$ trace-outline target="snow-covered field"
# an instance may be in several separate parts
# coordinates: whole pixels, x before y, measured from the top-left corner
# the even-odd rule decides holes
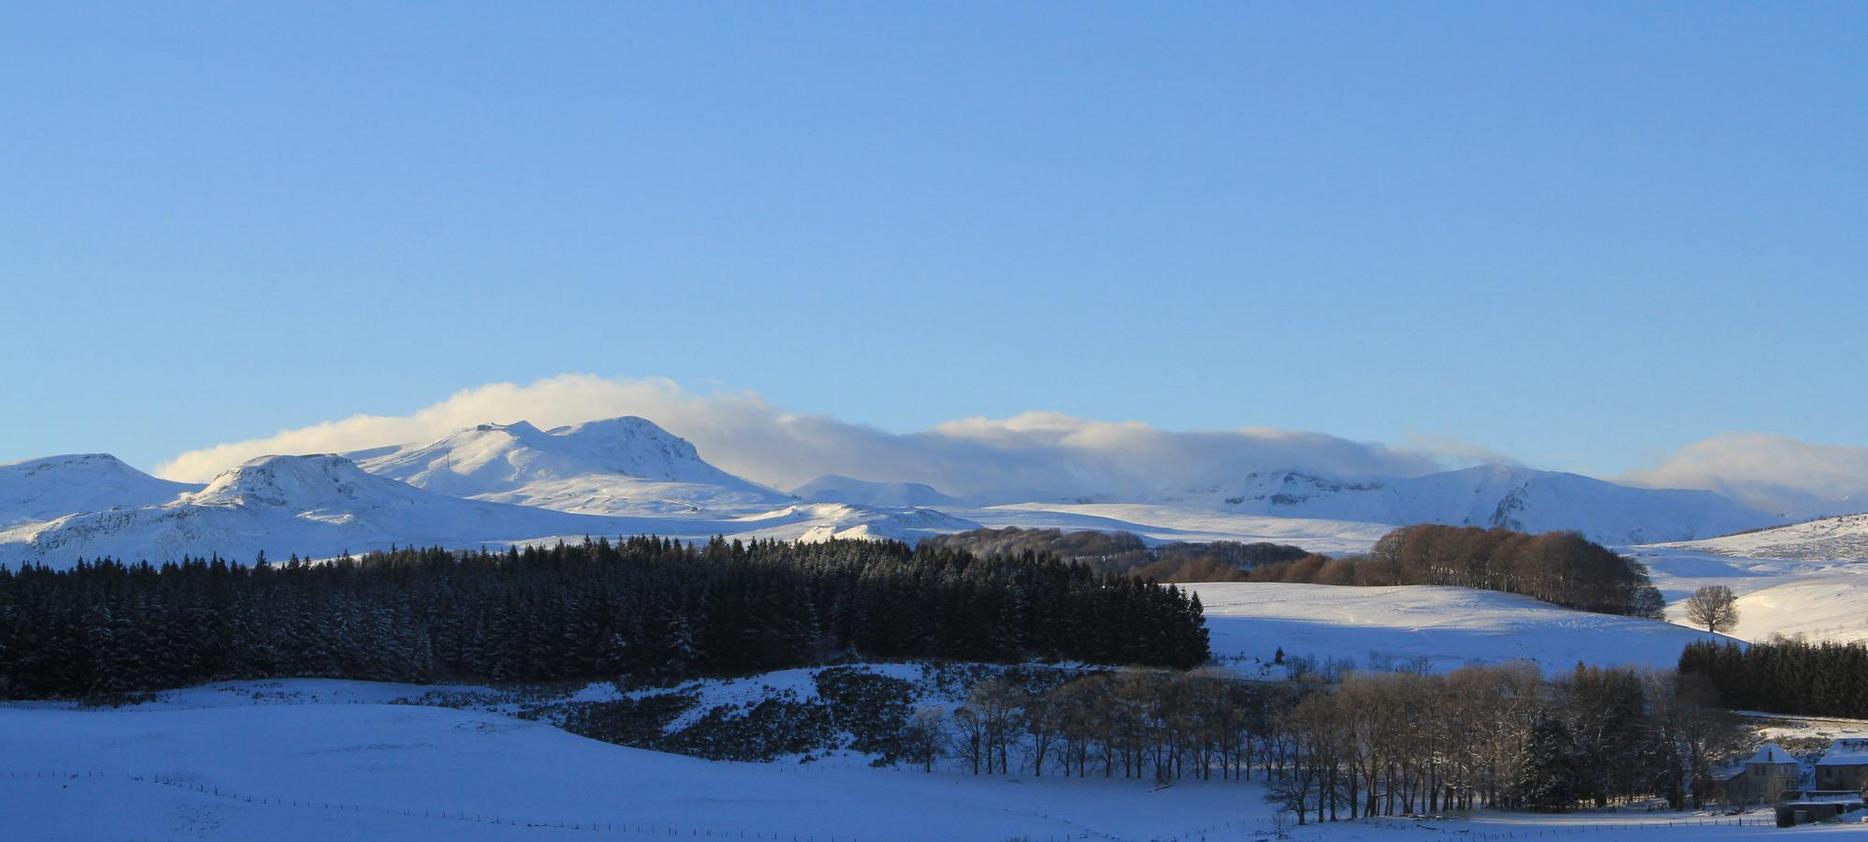
[[[1697,587],[1714,584],[1730,586],[1738,596],[1739,620],[1734,635],[1750,640],[1763,640],[1775,635],[1803,635],[1816,640],[1868,641],[1868,515],[1851,515],[1707,540],[1648,545],[1627,550],[1647,566],[1670,603],[1669,617],[1684,623],[1681,601]]]
[[[505,840],[699,838],[835,840],[1254,840],[1268,838],[1272,813],[1256,783],[1183,782],[1164,789],[1126,780],[974,777],[957,771],[872,770],[854,757],[804,765],[713,762],[604,744],[501,714],[387,703],[434,688],[302,680],[201,688],[170,693],[156,704],[90,711],[49,704],[0,706],[0,838],[27,840]],[[1737,827],[1731,818],[1638,812],[1558,817],[1503,815],[1312,826],[1296,832],[1299,839],[1519,839],[1561,834],[1597,839],[1713,839],[1860,832],[1858,828]]]
[[[1195,507],[1140,503],[1023,503],[954,511],[956,515],[988,527],[1051,528],[1066,530],[1127,531],[1153,542],[1178,541],[1229,541],[1295,544],[1313,552],[1335,555],[1364,552],[1395,526],[1376,523],[1227,513]]]
[[[1709,637],[1706,633],[1663,622],[1569,610],[1513,594],[1453,587],[1363,587],[1270,583],[1211,583],[1190,585],[1204,605],[1215,658],[1249,673],[1269,662],[1280,647],[1289,656],[1307,656],[1321,663],[1332,659],[1352,661],[1358,668],[1400,668],[1416,664],[1440,672],[1471,663],[1499,663],[1512,660],[1534,660],[1548,673],[1565,672],[1577,663],[1672,668],[1687,642]]]

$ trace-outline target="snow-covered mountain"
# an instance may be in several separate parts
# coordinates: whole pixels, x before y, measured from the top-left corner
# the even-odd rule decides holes
[[[740,513],[783,505],[791,498],[740,478],[703,461],[692,444],[639,417],[622,417],[545,430],[523,421],[509,424],[484,424],[462,430],[433,443],[380,448],[349,453],[364,470],[440,494],[587,514],[663,515],[689,513]]]
[[[1487,465],[1411,478],[1336,479],[1293,470],[1250,473],[1240,485],[1204,490],[1199,496],[1220,497],[1219,506],[1225,512],[1399,524],[1431,522],[1507,528],[1530,532],[1577,530],[1600,542],[1619,545],[1708,537],[1780,523],[1777,517],[1753,510],[1711,491],[1636,489],[1578,475],[1499,465]]]
[[[792,490],[792,495],[807,502],[848,503],[869,506],[896,507],[941,507],[958,505],[960,501],[925,484],[904,482],[871,482],[834,474],[825,474]]]
[[[0,465],[0,528],[26,523],[44,521],[70,514],[152,505],[172,500],[183,493],[198,490],[200,486],[158,479],[135,469],[108,454],[70,454]]]
[[[273,557],[293,552],[316,556],[410,544],[465,546],[588,535],[655,534],[696,539],[718,534],[807,539],[870,537],[907,540],[986,525],[1040,525],[1071,529],[1121,529],[1160,540],[1262,540],[1262,535],[1290,533],[1278,524],[1324,524],[1327,533],[1298,532],[1291,540],[1316,550],[1356,552],[1392,525],[1432,522],[1543,531],[1573,528],[1603,543],[1627,545],[1703,538],[1782,523],[1714,492],[1637,489],[1574,475],[1493,465],[1410,478],[1337,479],[1297,470],[1258,472],[1191,491],[1139,500],[1020,502],[977,508],[921,483],[875,482],[828,474],[785,494],[735,476],[704,461],[693,445],[642,418],[623,417],[546,430],[525,422],[469,427],[432,443],[388,446],[343,455],[266,457],[232,469],[204,488],[152,478],[108,456],[53,457],[0,468],[0,563],[55,562],[102,555],[157,560],[212,553],[243,560],[263,548]]]
[[[16,565],[27,561],[67,566],[80,558],[110,557],[157,562],[211,553],[246,562],[263,550],[276,559],[293,552],[315,558],[406,545],[477,546],[552,535],[611,535],[636,530],[622,520],[448,497],[365,472],[346,457],[324,455],[261,457],[223,473],[204,488],[161,504],[68,515],[44,522],[24,524],[0,532],[0,564]]]

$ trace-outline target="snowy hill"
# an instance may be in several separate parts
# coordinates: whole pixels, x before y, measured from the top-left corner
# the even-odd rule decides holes
[[[1664,546],[1675,549],[1738,557],[1788,559],[1819,561],[1868,561],[1868,514],[1851,514],[1702,540],[1674,542]]]
[[[692,444],[639,417],[620,417],[542,431],[530,423],[479,424],[427,445],[380,448],[348,454],[365,470],[441,494],[579,513],[660,515],[717,511],[748,511],[787,503],[787,496],[737,477],[703,461]]]
[[[896,540],[912,543],[933,534],[967,531],[980,528],[980,523],[948,515],[932,509],[907,507],[882,508],[833,503],[795,505],[738,519],[734,524],[748,528],[748,537],[815,542],[836,539]]]
[[[108,454],[74,454],[42,458],[0,466],[0,528],[26,523],[44,521],[70,514],[152,505],[172,500],[183,493],[198,490],[199,486],[158,479],[135,469]]]
[[[897,483],[871,482],[834,474],[826,474],[794,489],[791,494],[806,502],[849,503],[870,506],[893,507],[941,507],[958,505],[960,501],[925,484],[901,482]]]
[[[1774,524],[1778,518],[1747,508],[1714,492],[1632,488],[1577,475],[1498,465],[1482,466],[1412,478],[1335,479],[1297,471],[1250,473],[1240,485],[1206,489],[1200,496],[1219,496],[1221,510],[1252,514],[1397,524],[1432,523],[1507,528],[1530,532],[1574,529],[1602,543],[1627,544],[1703,537]]]
[[[1815,640],[1868,641],[1868,552],[1868,514],[1854,514],[1697,541],[1670,542],[1634,548],[1637,559],[1648,565],[1670,603],[1669,615],[1684,622],[1683,599],[1699,586],[1716,584],[1728,586],[1738,595],[1739,622],[1735,634],[1756,641],[1775,635],[1803,635]]]
[[[529,842],[565,840],[748,839],[932,842],[1083,839],[1162,839],[1256,842],[1276,837],[1308,841],[1569,838],[1670,841],[1854,836],[1859,826],[1772,827],[1768,811],[1737,827],[1734,818],[1632,811],[1534,815],[1485,811],[1428,822],[1402,818],[1293,827],[1275,820],[1262,781],[1182,779],[1169,788],[1117,776],[981,776],[946,761],[932,770],[870,768],[861,757],[836,756],[808,763],[719,762],[586,740],[542,722],[487,710],[407,704],[438,687],[314,679],[220,683],[164,693],[149,704],[120,707],[33,703],[0,704],[0,752],[15,768],[0,774],[0,820],[10,839],[54,840],[171,838],[303,842],[433,839]],[[793,687],[789,674],[765,674],[742,680],[776,691]],[[493,688],[453,687],[464,698],[506,698]],[[614,699],[615,689],[606,683],[585,688],[579,697]]]
[[[163,504],[71,515],[0,531],[0,565],[35,561],[63,566],[81,558],[105,556],[155,562],[211,553],[245,562],[261,550],[278,559],[292,552],[319,557],[404,545],[474,546],[542,535],[606,535],[632,531],[624,521],[453,498],[366,473],[347,458],[325,455],[260,457],[224,473],[203,489]]]
[[[1251,674],[1251,664],[1269,662],[1280,647],[1290,656],[1346,660],[1361,669],[1397,668],[1416,663],[1433,671],[1447,671],[1471,662],[1535,661],[1549,675],[1564,672],[1579,663],[1671,668],[1688,642],[1717,638],[1704,632],[1660,621],[1577,611],[1503,592],[1432,586],[1362,587],[1275,583],[1210,583],[1183,586],[1199,596],[1204,606],[1215,658]]]

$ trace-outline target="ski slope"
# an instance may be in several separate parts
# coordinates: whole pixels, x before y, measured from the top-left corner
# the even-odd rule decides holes
[[[157,839],[398,842],[411,839],[498,840],[796,839],[802,842],[1003,842],[1010,839],[1200,840],[1243,842],[1268,838],[1273,815],[1259,783],[1184,780],[1164,789],[1139,780],[975,777],[958,770],[874,769],[855,756],[802,765],[715,762],[588,741],[544,724],[485,712],[389,703],[436,688],[320,680],[213,685],[165,694],[158,703],[113,709],[76,709],[67,704],[0,704],[0,837],[38,842]],[[1298,840],[1499,839],[1556,834],[1591,839],[1747,839],[1861,832],[1858,826],[1790,829],[1706,824],[1713,816],[1636,812],[1550,816],[1482,813],[1470,819],[1385,820],[1292,828]]]
[[[1209,583],[1183,586],[1197,594],[1204,605],[1214,658],[1248,673],[1265,671],[1279,647],[1289,656],[1306,656],[1322,663],[1333,659],[1347,661],[1364,670],[1419,666],[1439,673],[1470,663],[1536,662],[1547,674],[1563,673],[1578,664],[1672,668],[1687,643],[1710,637],[1706,633],[1665,622],[1574,611],[1513,594],[1464,588],[1429,586],[1365,587],[1271,583]]]

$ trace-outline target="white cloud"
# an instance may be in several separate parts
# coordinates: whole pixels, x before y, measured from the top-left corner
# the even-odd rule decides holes
[[[523,385],[500,383],[464,390],[407,416],[355,416],[185,453],[157,469],[160,476],[200,482],[235,464],[260,455],[349,451],[391,444],[431,441],[473,424],[527,420],[543,428],[620,415],[640,415],[693,442],[705,458],[724,469],[779,488],[790,488],[828,472],[870,480],[924,482],[955,495],[999,493],[1050,497],[1177,490],[1235,480],[1253,470],[1299,468],[1332,475],[1417,475],[1442,468],[1441,448],[1397,449],[1314,433],[1264,429],[1198,432],[1164,431],[1140,422],[1091,421],[1051,412],[1029,412],[1003,419],[969,418],[943,423],[925,432],[898,434],[822,416],[783,412],[752,393],[696,394],[667,379],[618,379],[570,373]]]
[[[1861,510],[1868,497],[1868,447],[1816,444],[1778,435],[1733,432],[1717,435],[1683,447],[1655,467],[1626,475],[1621,480],[1645,486],[1705,489],[1724,492],[1748,504],[1765,510],[1805,517]]]

